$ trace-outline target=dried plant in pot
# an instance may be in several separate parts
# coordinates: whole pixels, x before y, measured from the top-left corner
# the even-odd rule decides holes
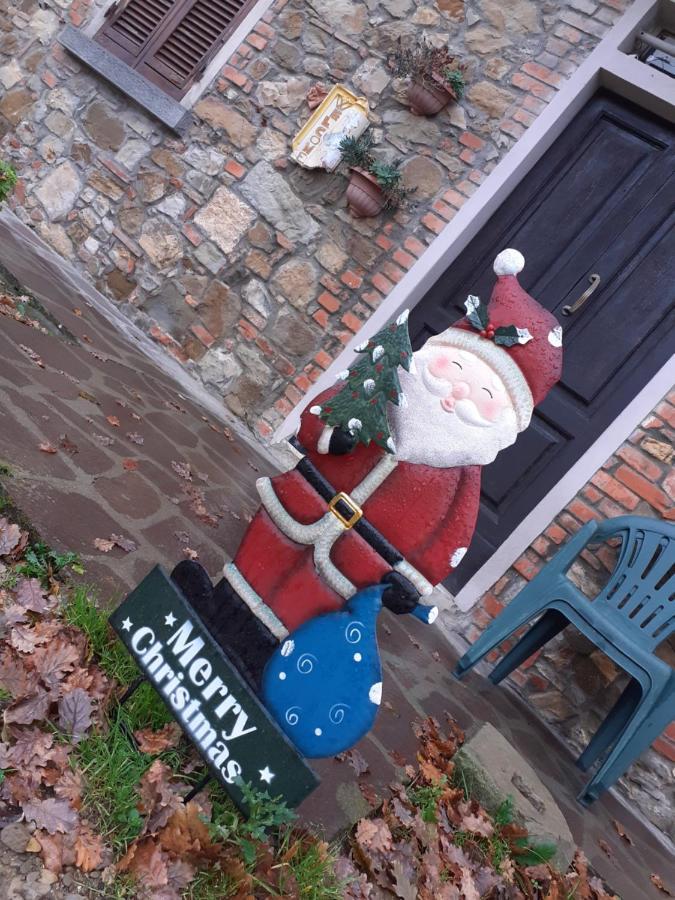
[[[404,187],[399,163],[389,164],[377,160],[371,155],[372,137],[368,132],[357,138],[344,138],[340,145],[343,165],[350,170],[350,180],[347,190],[347,199],[350,211],[355,218],[376,216],[384,209],[398,206],[404,203],[407,196],[413,189]]]
[[[461,99],[465,85],[463,64],[451,55],[447,47],[432,47],[423,39],[413,46],[405,46],[400,38],[391,63],[395,77],[406,77],[410,81],[407,94],[411,109],[414,115],[429,116],[435,115],[452,101]]]

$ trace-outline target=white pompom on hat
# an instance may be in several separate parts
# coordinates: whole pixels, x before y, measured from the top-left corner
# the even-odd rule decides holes
[[[499,276],[516,275],[523,270],[525,263],[524,257],[518,250],[507,248],[499,253],[495,259],[493,265],[494,272]]]

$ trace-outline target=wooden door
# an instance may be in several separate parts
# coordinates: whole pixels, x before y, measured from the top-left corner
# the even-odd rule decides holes
[[[524,288],[558,318],[564,329],[564,365],[562,379],[536,411],[529,428],[484,471],[480,511],[474,541],[458,569],[445,584],[456,593],[667,361],[674,349],[675,247],[675,128],[608,93],[600,92],[586,106],[411,313],[411,334],[415,348],[462,316],[465,297],[471,292],[487,300],[494,284],[493,259],[506,246],[522,251],[527,263],[519,279]],[[590,275],[600,275],[599,285],[582,307],[568,317],[561,312],[590,286]]]

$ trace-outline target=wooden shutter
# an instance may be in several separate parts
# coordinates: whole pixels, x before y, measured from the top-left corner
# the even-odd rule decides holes
[[[179,99],[199,76],[226,38],[256,0],[130,0],[123,8],[115,12],[98,33],[97,40],[155,84],[172,96]]]

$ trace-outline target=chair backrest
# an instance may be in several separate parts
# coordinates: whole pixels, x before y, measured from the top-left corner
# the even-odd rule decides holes
[[[593,544],[616,536],[621,539],[616,566],[609,580],[594,602],[608,604],[607,612],[616,625],[633,636],[643,647],[654,648],[675,631],[675,524],[652,518],[633,516],[624,516],[602,522],[590,540]]]

